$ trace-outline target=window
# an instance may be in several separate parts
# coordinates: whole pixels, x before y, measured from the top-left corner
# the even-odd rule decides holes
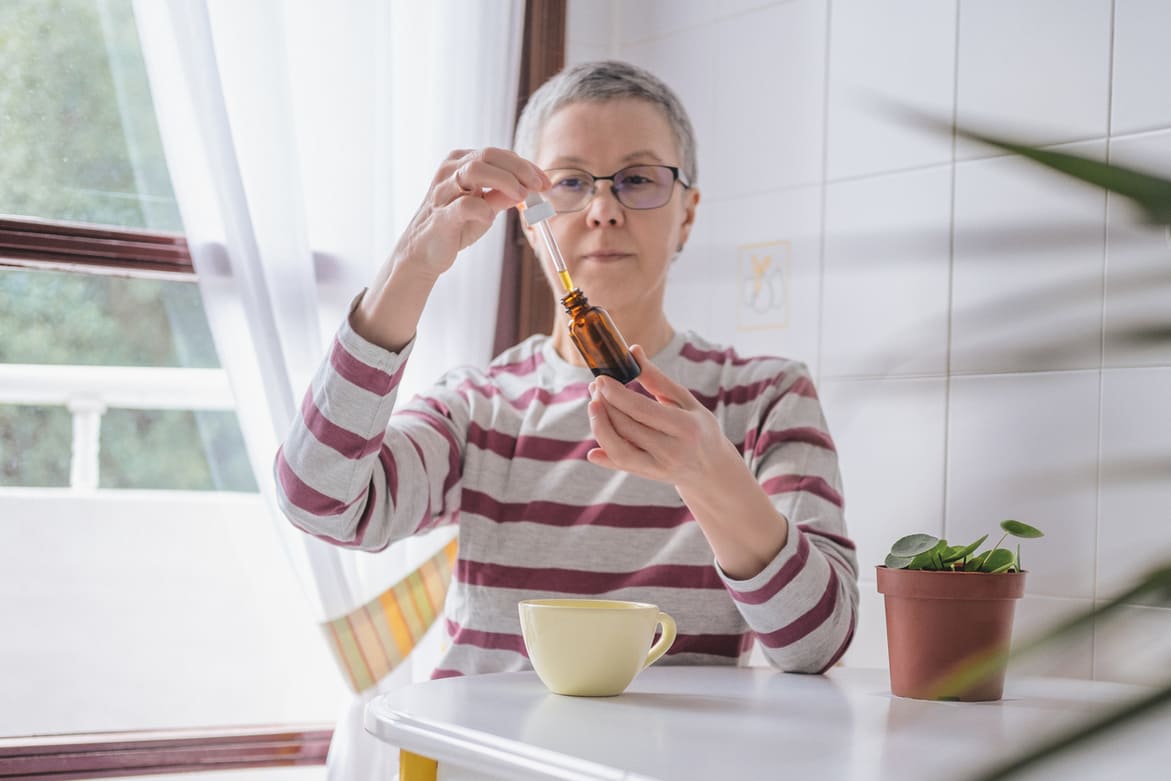
[[[130,0],[6,0],[0,4],[0,353],[0,625],[8,628],[0,645],[0,763],[24,750],[4,738],[61,733],[216,728],[195,736],[231,754],[258,734],[246,725],[330,722],[348,696],[304,603],[248,465],[226,376],[220,368],[198,293],[165,166]],[[329,731],[289,729],[289,742],[309,748],[308,761],[320,761]],[[163,753],[178,739],[168,731],[157,745]]]
[[[219,365],[194,282],[15,270],[0,272],[0,360],[7,387],[21,386],[37,395],[32,371],[12,366],[56,365],[80,367],[69,374],[78,392],[58,405],[34,404],[7,391],[0,403],[0,486],[70,486],[78,487],[256,491],[234,414],[213,396],[187,410],[167,408],[165,371],[146,381],[138,408],[119,408],[95,393],[85,393],[87,381],[117,391],[117,373],[79,368],[103,366],[175,367],[217,369]],[[129,0],[19,1],[0,4],[0,62],[7,86],[0,93],[4,153],[0,154],[0,214],[175,233],[182,229],[164,160]],[[77,247],[41,232],[19,231],[13,222],[5,248],[50,254],[54,240],[67,251]],[[71,463],[77,459],[101,453],[94,465]]]

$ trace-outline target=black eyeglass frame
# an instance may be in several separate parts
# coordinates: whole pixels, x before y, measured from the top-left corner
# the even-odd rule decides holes
[[[544,172],[548,175],[558,171],[572,171],[589,176],[592,181],[589,197],[585,198],[581,207],[571,210],[556,209],[556,213],[575,213],[586,209],[591,201],[597,194],[597,182],[602,181],[611,181],[611,190],[614,196],[623,207],[639,211],[651,210],[661,208],[670,202],[670,194],[659,206],[645,207],[631,206],[625,203],[620,195],[621,191],[615,188],[616,183],[615,178],[626,171],[636,168],[658,168],[670,171],[673,177],[671,188],[676,181],[685,189],[691,189],[692,185],[687,182],[681,171],[680,167],[660,164],[633,164],[624,167],[607,176],[597,176],[585,170],[570,167],[549,169]]]

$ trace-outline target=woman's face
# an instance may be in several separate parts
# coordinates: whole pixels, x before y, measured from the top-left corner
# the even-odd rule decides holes
[[[674,184],[669,202],[657,209],[634,210],[621,205],[611,192],[611,181],[597,182],[597,191],[584,210],[554,215],[549,222],[575,284],[582,289],[592,303],[603,306],[619,318],[626,311],[645,316],[662,310],[666,276],[671,259],[687,240],[699,198],[699,191]],[[536,164],[545,170],[570,168],[605,177],[634,164],[680,166],[682,162],[675,137],[663,113],[651,103],[632,98],[600,102],[578,102],[562,107],[547,120],[539,136]],[[542,262],[544,270],[558,296],[562,295],[561,285],[553,275],[550,262],[532,229],[528,229],[529,239]]]

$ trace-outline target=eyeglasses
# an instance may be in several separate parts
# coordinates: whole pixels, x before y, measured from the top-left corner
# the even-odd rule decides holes
[[[554,169],[545,172],[554,185],[544,196],[558,213],[579,211],[587,207],[597,190],[597,182],[608,180],[612,182],[612,191],[616,199],[625,207],[637,210],[655,209],[664,206],[671,198],[674,183],[678,181],[687,190],[691,186],[682,178],[678,167],[662,165],[637,165],[622,169],[608,176],[595,176],[587,172],[575,169]]]

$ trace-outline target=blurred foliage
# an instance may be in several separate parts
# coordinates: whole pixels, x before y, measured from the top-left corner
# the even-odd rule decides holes
[[[44,487],[64,487],[69,486],[72,431],[71,415],[65,407],[0,405],[0,486],[18,485]]]
[[[182,229],[164,160],[130,0],[2,0],[0,10],[0,214],[171,231]],[[0,272],[0,363],[213,367],[219,364],[195,284],[41,271],[4,270]],[[256,490],[234,414],[111,410],[103,419],[101,466],[102,487]],[[0,407],[0,485],[68,485],[71,423],[65,408]]]
[[[0,4],[0,72],[4,73],[0,101],[0,213],[64,220],[178,231],[182,229],[164,162],[130,0],[6,0]]]

